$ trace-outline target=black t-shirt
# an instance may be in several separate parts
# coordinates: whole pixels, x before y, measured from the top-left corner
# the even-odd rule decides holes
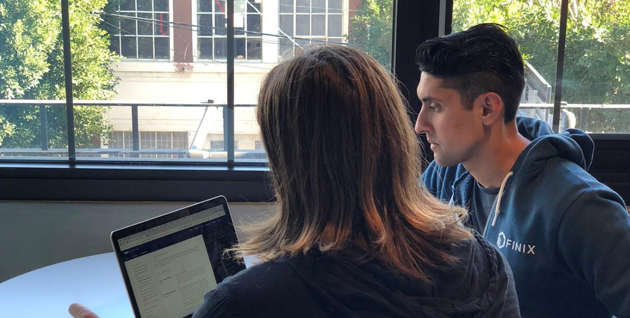
[[[474,228],[482,234],[485,228],[489,218],[495,206],[498,193],[501,188],[485,188],[476,181],[473,187],[473,191],[471,211],[477,211],[471,217],[473,218]]]

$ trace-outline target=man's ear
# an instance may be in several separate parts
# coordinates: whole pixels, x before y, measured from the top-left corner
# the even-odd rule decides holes
[[[503,102],[501,98],[498,94],[491,92],[483,94],[480,98],[481,99],[482,115],[482,120],[485,126],[489,126],[493,124],[498,121],[503,122],[504,118],[504,106]]]

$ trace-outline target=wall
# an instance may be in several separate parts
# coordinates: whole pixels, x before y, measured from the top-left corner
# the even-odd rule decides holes
[[[114,230],[167,212],[188,205],[188,202],[172,202],[166,203],[148,202],[64,202],[42,201],[0,201],[0,283],[16,276],[42,267],[76,258],[103,253],[111,252],[110,233]],[[275,207],[262,203],[231,203],[230,208],[235,224],[238,225],[264,218]]]

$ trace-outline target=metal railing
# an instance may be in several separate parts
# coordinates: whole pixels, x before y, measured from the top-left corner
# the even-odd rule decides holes
[[[227,118],[228,105],[209,102],[193,103],[176,103],[125,101],[89,101],[75,100],[73,106],[112,107],[130,107],[132,128],[132,148],[84,148],[76,149],[77,154],[84,159],[103,156],[129,159],[140,158],[144,160],[171,158],[184,159],[214,159],[223,161],[230,157],[230,148],[232,152],[232,158],[249,159],[256,161],[265,160],[267,156],[263,150],[234,150],[234,138],[228,138],[228,131],[234,131],[233,122],[224,120],[224,150],[208,149],[177,149],[141,149],[138,111],[139,107],[218,107],[223,108],[223,117]],[[16,107],[39,106],[41,148],[0,148],[0,157],[15,157],[19,156],[30,157],[42,156],[49,157],[62,157],[68,154],[67,148],[49,148],[48,127],[45,106],[66,106],[66,100],[0,100],[0,107]],[[573,128],[577,127],[585,131],[589,131],[589,112],[596,111],[630,111],[630,104],[616,105],[584,104],[569,104],[563,103],[560,124],[561,128]],[[553,120],[553,104],[536,104],[522,103],[519,108],[519,114],[536,118],[545,121],[551,125]],[[252,104],[238,104],[234,107],[256,107]],[[626,125],[630,127],[630,122]]]
[[[233,125],[232,121],[224,120],[224,150],[208,149],[141,149],[138,111],[139,107],[200,107],[204,108],[213,107],[223,108],[223,119],[227,118],[228,104],[219,104],[211,102],[187,103],[147,102],[116,100],[118,101],[96,101],[74,100],[73,106],[109,107],[130,107],[132,128],[132,149],[118,148],[80,148],[75,150],[82,158],[97,157],[104,155],[111,157],[138,158],[149,159],[155,157],[171,156],[175,158],[208,159],[226,160],[230,156],[228,150],[232,149],[232,156],[241,159],[265,160],[266,156],[264,150],[234,150],[233,138],[228,138],[228,131],[235,131],[229,126]],[[39,112],[41,148],[15,148],[9,149],[0,147],[0,156],[33,156],[62,157],[67,155],[68,150],[63,148],[49,148],[48,123],[45,108],[47,106],[66,106],[66,100],[0,100],[0,107],[18,107],[39,106]],[[247,107],[251,108],[257,106],[252,104],[235,104],[235,107]]]

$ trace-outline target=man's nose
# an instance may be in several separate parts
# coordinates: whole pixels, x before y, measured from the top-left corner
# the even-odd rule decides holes
[[[415,129],[416,133],[420,134],[424,134],[428,133],[429,129],[429,127],[424,109],[426,108],[422,107],[420,112],[418,115],[415,125]]]

